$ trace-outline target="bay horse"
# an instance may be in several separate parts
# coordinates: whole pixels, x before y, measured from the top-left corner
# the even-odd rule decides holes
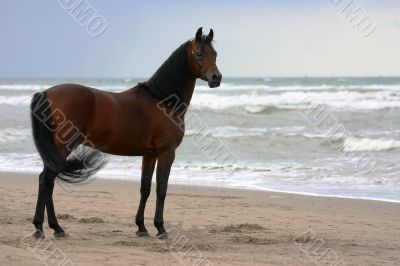
[[[66,237],[67,233],[62,229],[57,220],[52,199],[55,178],[70,183],[81,182],[94,175],[104,164],[103,153],[125,156],[142,156],[142,165],[139,207],[136,214],[137,236],[149,236],[148,232],[144,224],[145,205],[150,193],[152,176],[157,162],[156,177],[156,209],[153,223],[158,230],[157,237],[161,239],[169,238],[164,225],[163,213],[170,170],[175,158],[175,151],[182,141],[184,134],[184,117],[192,97],[196,81],[199,78],[207,82],[210,88],[219,87],[222,77],[216,64],[217,53],[213,47],[213,30],[211,29],[208,35],[203,35],[202,28],[198,28],[195,38],[180,45],[148,80],[120,93],[112,93],[74,84],[61,84],[34,95],[31,104],[31,117],[34,142],[45,166],[39,177],[39,190],[33,223],[36,229],[33,237],[44,238],[43,224],[45,207],[47,211],[49,227],[54,230],[54,237]]]

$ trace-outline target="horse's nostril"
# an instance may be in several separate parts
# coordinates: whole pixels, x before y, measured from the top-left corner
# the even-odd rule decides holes
[[[212,80],[215,81],[218,79],[218,76],[215,74],[212,75]]]

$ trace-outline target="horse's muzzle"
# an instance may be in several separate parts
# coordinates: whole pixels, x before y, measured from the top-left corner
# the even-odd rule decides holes
[[[219,87],[222,79],[222,77],[221,73],[217,72],[218,73],[214,73],[211,77],[209,81],[209,87],[212,88]]]

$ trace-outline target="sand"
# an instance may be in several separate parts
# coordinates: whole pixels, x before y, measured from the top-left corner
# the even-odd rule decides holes
[[[89,185],[63,188],[56,184],[54,201],[60,224],[69,234],[69,238],[55,239],[50,229],[45,225],[46,240],[39,242],[30,237],[34,230],[32,222],[37,195],[37,177],[30,174],[0,173],[0,265],[194,265],[400,265],[400,204],[375,201],[306,196],[290,194],[234,189],[170,185],[167,196],[165,213],[166,227],[170,234],[170,240],[162,241],[155,238],[156,230],[152,224],[155,204],[154,188],[149,200],[146,211],[145,221],[151,237],[136,237],[134,219],[140,195],[138,183],[97,179]]]

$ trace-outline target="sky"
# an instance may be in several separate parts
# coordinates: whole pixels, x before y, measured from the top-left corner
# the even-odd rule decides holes
[[[265,0],[178,1],[92,0],[2,0],[0,7],[0,78],[120,78],[149,77],[170,54],[182,43],[194,37],[197,28],[202,26],[207,34],[210,28],[214,29],[215,46],[218,53],[217,63],[224,77],[330,76],[400,76],[400,2],[393,0],[292,0],[269,1]],[[91,36],[97,32],[84,25],[80,25],[76,15],[70,13],[66,5],[85,3],[94,8],[98,23],[106,22],[106,27],[99,36]],[[346,2],[352,2],[351,7],[359,6],[361,15],[351,22],[339,7]],[[363,28],[374,29],[367,37]],[[363,24],[356,24],[358,18],[363,19]],[[373,26],[367,27],[369,21]]]

